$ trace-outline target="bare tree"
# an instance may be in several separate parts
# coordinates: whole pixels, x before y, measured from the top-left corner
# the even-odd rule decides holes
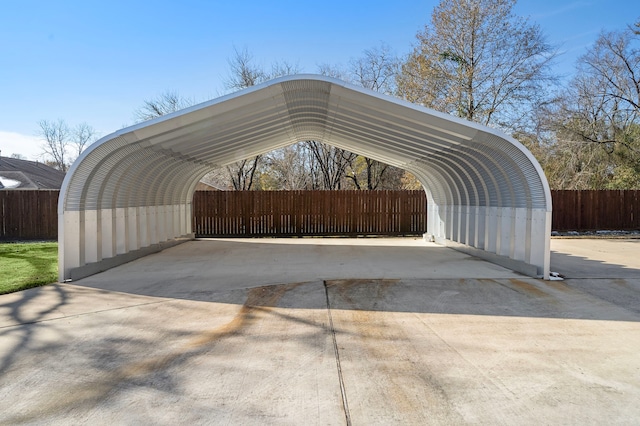
[[[640,36],[631,27],[623,31],[601,33],[592,47],[579,59],[576,76],[555,103],[544,109],[548,127],[557,138],[551,148],[555,154],[548,159],[550,176],[559,177],[555,185],[565,188],[588,189],[619,189],[640,187]]]
[[[347,170],[345,176],[353,185],[357,189],[369,190],[386,189],[399,189],[403,186],[401,179],[404,172],[403,170],[372,159],[357,154],[357,157],[350,162]]]
[[[345,173],[351,162],[355,160],[356,154],[343,149],[327,145],[323,143],[315,141],[307,141],[306,144],[309,150],[312,152],[317,164],[320,173],[321,183],[321,189],[333,190],[338,189],[342,189],[345,177]]]
[[[395,84],[399,67],[399,61],[388,45],[382,43],[380,46],[365,50],[362,56],[350,61],[349,70],[353,82],[368,89],[390,95],[396,92]],[[370,190],[395,188],[401,186],[400,177],[403,171],[367,157],[359,156],[349,164],[350,168],[346,175],[357,189],[366,189]]]
[[[246,48],[239,50],[236,47],[234,57],[229,59],[230,75],[225,84],[226,88],[232,90],[241,90],[258,84],[268,79],[267,75],[262,68],[255,65],[253,61],[253,57]],[[253,186],[255,173],[260,165],[261,159],[261,154],[250,160],[247,159],[225,166],[233,186],[237,190],[250,190]]]
[[[399,68],[399,63],[398,59],[392,52],[390,47],[383,43],[380,46],[365,50],[362,57],[350,60],[350,71],[355,82],[365,88],[390,95],[396,92],[395,82]]]
[[[418,43],[403,65],[397,82],[399,94],[410,101],[487,125],[492,124],[510,128],[517,127],[530,109],[538,104],[548,85],[555,80],[550,73],[550,64],[555,56],[553,49],[546,41],[538,25],[532,24],[526,19],[515,16],[512,12],[515,0],[442,0],[433,12],[430,25],[417,35]]]
[[[76,157],[80,155],[88,146],[96,140],[97,134],[96,130],[85,122],[79,124],[72,129],[72,144],[75,148],[76,153]]]
[[[297,73],[299,69],[298,65],[285,62],[275,62],[272,66],[270,73],[265,72],[263,68],[255,65],[253,55],[245,48],[241,50],[235,49],[235,56],[229,60],[230,71],[230,75],[225,84],[228,90],[241,90],[261,83],[269,79]],[[263,158],[260,154],[251,159],[236,162],[226,167],[233,186],[236,190],[247,190],[254,189],[255,178],[257,170],[260,168]]]
[[[57,169],[66,172],[69,166],[68,151],[71,133],[69,127],[64,120],[60,119],[55,121],[42,120],[38,122],[39,129],[38,134],[44,141],[42,148],[45,155],[50,157],[53,161]]]
[[[72,128],[61,118],[56,121],[42,120],[38,122],[39,128],[37,134],[41,137],[44,142],[42,148],[45,160],[51,161],[54,167],[62,171],[66,172],[73,161],[85,150],[87,146],[95,141],[97,133],[93,127],[84,122]]]
[[[401,182],[400,189],[411,190],[419,190],[423,189],[423,187],[419,180],[411,173],[407,171],[404,171],[400,178]]]
[[[304,143],[297,143],[270,152],[264,156],[265,173],[262,174],[263,184],[261,185],[262,189],[281,189],[288,190],[311,189],[320,187],[319,180],[314,178],[317,174],[313,172],[317,169],[315,158]]]
[[[230,74],[225,83],[226,88],[235,91],[244,89],[261,83],[267,80],[268,76],[262,68],[254,64],[254,56],[245,48],[239,51],[236,47],[234,50],[235,55],[230,59],[228,61],[230,69]]]
[[[286,61],[279,61],[281,62],[275,61],[272,65],[270,73],[268,75],[268,79],[272,79],[285,76],[298,74],[301,70],[298,63],[290,63]]]
[[[253,187],[255,175],[261,156],[257,156],[251,159],[246,159],[225,167],[228,171],[234,190],[249,190]]]
[[[348,82],[352,81],[349,71],[345,69],[338,65],[334,65],[325,63],[318,65],[318,71],[321,75],[338,79]]]
[[[171,113],[175,112],[193,105],[196,103],[193,99],[183,97],[175,91],[168,90],[162,93],[157,97],[153,99],[144,101],[143,105],[134,112],[134,115],[136,122],[140,122],[145,121]]]

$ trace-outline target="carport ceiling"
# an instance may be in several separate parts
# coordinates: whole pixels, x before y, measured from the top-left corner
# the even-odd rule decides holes
[[[457,123],[448,116],[442,117],[438,114],[431,114],[427,123],[424,114],[396,99],[385,97],[384,103],[372,103],[372,97],[382,99],[369,92],[360,91],[323,79],[287,80],[266,86],[258,86],[244,91],[240,97],[232,95],[176,114],[177,121],[165,116],[159,119],[156,126],[143,126],[133,131],[135,138],[146,143],[154,149],[168,150],[206,162],[213,167],[227,164],[301,141],[312,140],[351,150],[399,167],[416,160],[416,154],[428,155],[435,152],[448,150],[472,139],[479,130],[467,122]],[[389,99],[395,102],[389,105]]]

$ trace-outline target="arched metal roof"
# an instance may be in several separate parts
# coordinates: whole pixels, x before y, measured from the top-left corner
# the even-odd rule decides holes
[[[428,195],[428,233],[436,240],[530,274],[548,277],[551,216],[551,196],[545,176],[532,154],[518,142],[499,131],[323,76],[298,75],[278,79],[171,114],[117,131],[90,146],[71,167],[62,186],[59,204],[59,256],[61,280],[84,276],[130,260],[191,236],[191,200],[197,181],[212,169],[304,140],[321,141],[410,171],[421,181]]]

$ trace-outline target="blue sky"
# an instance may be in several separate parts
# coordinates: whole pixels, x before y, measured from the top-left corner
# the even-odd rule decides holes
[[[315,2],[293,1],[229,1],[184,0],[180,1],[0,0],[0,149],[4,157],[17,152],[33,160],[41,153],[40,143],[35,136],[39,119],[63,119],[70,125],[86,122],[105,135],[134,122],[133,113],[143,102],[167,90],[175,90],[184,96],[203,101],[225,93],[223,82],[229,73],[228,59],[234,55],[234,48],[247,48],[253,55],[257,64],[269,68],[274,61],[294,62],[305,72],[315,73],[319,64],[343,64],[385,41],[400,56],[412,50],[416,33],[428,23],[437,0],[353,1],[348,0]],[[620,29],[640,18],[637,0],[597,0],[587,1],[519,0],[515,12],[539,24],[550,42],[564,52],[557,61],[557,72],[571,74],[575,60],[595,39],[600,31]]]

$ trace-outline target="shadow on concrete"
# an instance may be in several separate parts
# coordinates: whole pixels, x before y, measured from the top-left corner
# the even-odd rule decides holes
[[[278,307],[296,309],[327,309],[327,294],[332,309],[443,314],[630,321],[640,321],[640,277],[639,270],[562,253],[552,252],[552,269],[569,276],[564,282],[545,281],[524,277],[500,267],[443,247],[414,246],[396,247],[381,239],[365,246],[346,246],[328,241],[310,239],[304,243],[289,241],[218,241],[214,244],[191,243],[176,247],[68,285],[58,284],[36,288],[0,297],[0,314],[9,321],[0,330],[0,339],[12,342],[13,350],[0,360],[0,374],[14,362],[19,353],[29,347],[31,336],[49,320],[68,315],[178,300],[240,305],[249,314],[254,309]],[[468,278],[476,272],[485,278]],[[279,297],[255,297],[262,293]],[[62,342],[66,336],[60,335],[58,341]]]
[[[83,422],[72,415],[77,412],[90,412],[97,407],[106,407],[107,418],[119,418],[111,404],[121,396],[136,392],[149,396],[156,406],[158,400],[171,403],[177,398],[186,398],[193,408],[181,412],[181,418],[170,419],[170,411],[162,417],[165,422],[178,423],[188,420],[189,411],[197,412],[196,423],[205,419],[222,419],[225,412],[233,412],[235,419],[243,412],[248,418],[260,416],[249,395],[239,394],[232,399],[246,402],[231,406],[224,400],[194,400],[185,393],[185,384],[181,372],[198,367],[194,362],[204,356],[218,366],[225,365],[224,375],[234,377],[232,381],[241,382],[239,375],[251,374],[249,366],[232,362],[246,356],[248,335],[252,344],[280,342],[280,350],[286,347],[288,324],[301,324],[304,332],[295,334],[295,344],[307,347],[310,353],[322,354],[326,349],[329,331],[325,317],[315,320],[304,313],[273,312],[269,307],[290,303],[290,296],[297,290],[318,301],[309,304],[326,310],[325,293],[311,290],[308,285],[296,284],[263,287],[234,292],[214,298],[222,303],[239,303],[242,307],[228,310],[232,315],[211,315],[211,304],[185,304],[184,300],[167,300],[154,302],[162,307],[162,316],[140,315],[127,316],[126,311],[116,306],[100,311],[94,309],[78,322],[84,314],[67,315],[60,321],[51,321],[50,313],[63,308],[68,300],[73,304],[74,294],[85,289],[70,285],[58,284],[24,291],[11,302],[0,304],[0,312],[13,318],[19,325],[1,327],[0,332],[0,395],[12,395],[7,399],[25,401],[24,408],[14,403],[3,408],[4,398],[0,398],[0,424],[11,424],[48,421],[66,423]],[[284,373],[277,357],[266,357],[256,374],[273,371],[274,392],[282,392],[280,380],[291,381],[297,377],[280,377]],[[32,312],[33,303],[52,287],[60,296],[59,301],[38,313]],[[283,334],[252,335],[269,316],[284,324]],[[125,410],[123,420],[150,423],[159,407],[155,407],[146,418],[132,418],[129,409]],[[173,320],[184,313],[187,308],[190,317],[201,318],[194,325]],[[224,382],[216,370],[213,378],[207,378],[206,383]],[[302,358],[300,369],[318,366],[305,364],[316,361]],[[13,386],[20,391],[20,398],[14,398]],[[53,382],[46,380],[51,377],[58,378]],[[29,379],[37,385],[28,386]]]
[[[551,270],[562,274],[565,278],[570,279],[636,279],[640,278],[640,267],[629,265],[620,264],[583,257],[573,254],[551,251]],[[638,249],[638,255],[640,259],[640,243]]]
[[[575,291],[581,292],[596,300],[602,301],[616,307],[621,307],[636,314],[640,313],[640,266],[636,266],[640,260],[640,256],[630,261],[628,256],[617,256],[613,253],[607,253],[607,257],[614,259],[620,263],[595,259],[564,252],[551,251],[551,270],[558,272],[565,277],[564,283]],[[640,254],[640,240],[620,240],[618,241],[629,245],[631,251],[638,245],[638,254]],[[588,240],[577,240],[597,247],[599,242],[596,238]],[[605,240],[608,245],[612,242]]]
[[[64,307],[68,302],[67,290],[63,286],[56,284],[48,286],[29,289],[7,295],[0,295],[0,314],[4,318],[9,318],[12,324],[28,324],[28,327],[16,327],[9,325],[3,325],[0,329],[0,341],[12,342],[12,350],[0,359],[0,377],[16,360],[21,352],[30,349],[32,338],[43,325],[42,321],[52,313]],[[46,303],[41,304],[39,299],[43,291],[47,292]],[[63,344],[63,340],[52,344],[51,349]]]
[[[205,358],[220,370],[198,369],[202,383],[220,383],[220,388],[258,375],[258,396],[276,392],[296,381],[298,372],[313,370],[317,358],[282,359],[288,344],[300,345],[313,354],[325,353],[330,333],[345,341],[353,337],[348,328],[329,328],[328,312],[344,311],[366,324],[367,336],[385,347],[394,345],[396,336],[391,329],[396,313],[477,316],[480,322],[490,316],[640,322],[640,278],[571,278],[563,282],[530,279],[443,247],[390,247],[385,245],[347,248],[325,244],[256,244],[229,242],[224,244],[179,246],[72,284],[55,284],[0,297],[0,312],[5,322],[0,329],[0,423],[40,422],[82,422],[88,418],[73,417],[75,412],[90,412],[102,406],[112,419],[127,400],[127,395],[139,389],[149,405],[147,412],[153,413],[159,404],[173,404],[179,399],[186,408],[175,422],[199,422],[188,417],[192,411],[202,417],[222,419],[233,399],[234,415],[254,416],[264,408],[240,390],[228,390],[228,396],[198,400],[190,394],[182,372],[199,367]],[[255,351],[262,346],[279,348],[279,353],[264,353],[264,364],[252,369],[237,361],[247,356],[247,339]],[[581,258],[568,260],[596,269],[610,265]],[[125,419],[131,422],[150,423],[154,416]],[[565,254],[553,253],[555,265],[563,265]],[[389,321],[381,321],[376,312],[390,313]],[[3,395],[14,403],[2,411]],[[50,379],[43,379],[42,368],[52,370]],[[485,277],[467,277],[468,271],[489,275]],[[266,322],[277,325],[261,333]],[[559,323],[559,327],[571,327],[571,323]],[[289,279],[277,282],[279,275]]]

